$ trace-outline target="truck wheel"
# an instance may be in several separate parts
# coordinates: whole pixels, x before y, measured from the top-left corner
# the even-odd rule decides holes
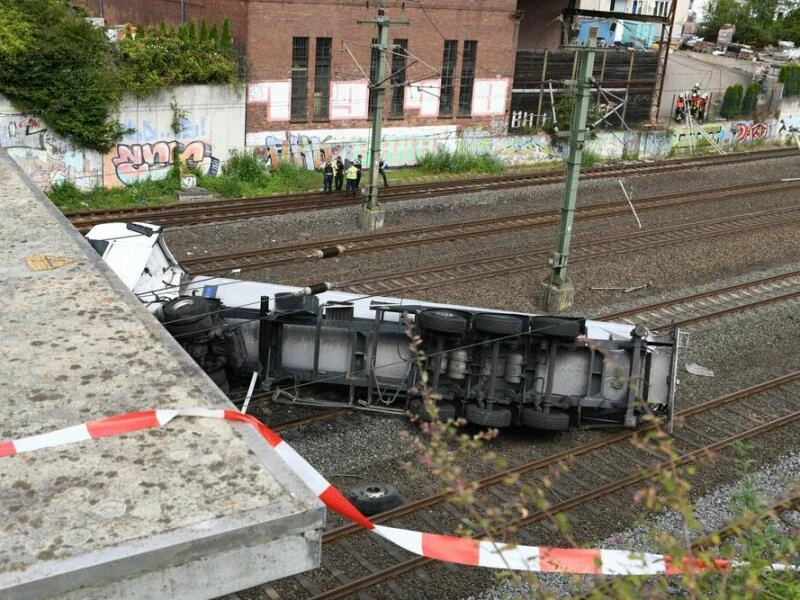
[[[191,296],[182,296],[171,301],[164,305],[162,311],[165,327],[175,336],[181,337],[209,330],[213,327],[211,316],[212,306],[205,298]]]
[[[487,313],[481,313],[476,315],[475,320],[475,328],[479,331],[492,334],[507,335],[512,335],[521,333],[523,329],[523,322],[521,317],[510,315]]]
[[[573,339],[577,337],[581,334],[581,323],[576,320],[553,317],[543,316],[532,318],[532,334],[567,339]]]
[[[384,512],[401,505],[403,501],[396,487],[390,484],[376,483],[369,483],[364,485],[353,488],[347,492],[346,496],[354,506],[366,516],[372,516]]]
[[[459,312],[447,309],[429,309],[419,313],[418,320],[420,326],[434,332],[449,334],[462,335],[465,333],[467,325],[467,315]]]
[[[526,408],[522,410],[522,423],[527,426],[543,430],[554,431],[565,431],[569,429],[569,415],[565,412],[552,410],[548,413],[543,412],[532,408]]]
[[[409,412],[416,416],[422,421],[428,422],[433,421],[433,417],[426,409],[424,401],[420,398],[415,398],[411,400],[408,408]],[[456,415],[455,405],[448,403],[442,403],[437,405],[438,409],[438,420],[445,421],[449,419],[454,419]]]
[[[470,403],[466,408],[466,417],[469,422],[479,425],[489,427],[506,427],[510,425],[512,420],[512,415],[509,409],[503,407],[497,408],[484,408]]]

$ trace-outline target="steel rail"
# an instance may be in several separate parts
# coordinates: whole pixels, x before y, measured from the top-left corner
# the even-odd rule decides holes
[[[619,491],[637,483],[650,479],[667,469],[688,464],[740,442],[788,425],[800,420],[800,411],[795,411],[764,424],[705,446],[651,468],[632,474],[556,504],[545,510],[538,510],[523,518],[517,519],[505,524],[509,527],[516,528],[545,520],[555,514],[577,508],[592,501]],[[377,571],[331,590],[326,591],[313,597],[314,600],[325,600],[343,597],[403,574],[435,561],[429,558],[418,556],[391,567]]]
[[[269,426],[273,431],[278,432],[292,429],[316,422],[330,420],[351,412],[346,408],[336,408],[329,410],[323,411],[304,417]]]
[[[522,231],[556,224],[561,216],[558,210],[547,210],[426,227],[414,227],[390,231],[385,231],[297,244],[287,244],[227,254],[181,259],[181,265],[192,273],[205,274],[216,274],[230,271],[234,269],[247,270],[270,267],[294,262],[316,260],[322,257],[322,250],[328,248],[345,248],[341,255],[350,256],[408,248],[420,245],[494,235],[505,235],[515,231]],[[720,200],[774,192],[788,191],[800,188],[800,182],[781,182],[766,181],[753,184],[741,185],[696,192],[688,197],[684,192],[637,199],[637,212],[641,213]],[[575,218],[581,221],[630,215],[630,208],[627,202],[616,202],[608,204],[584,206],[578,209]],[[309,255],[311,251],[318,253]]]
[[[785,225],[800,220],[800,205],[702,221],[690,224],[671,225],[643,232],[638,232],[596,240],[573,243],[570,263],[573,264],[606,256],[641,252],[646,249],[711,238]],[[411,289],[429,289],[446,285],[534,270],[540,267],[532,266],[535,258],[544,258],[551,249],[550,244],[542,244],[521,252],[514,252],[481,259],[476,258],[396,272],[389,277],[385,273],[336,283],[334,287],[340,290],[373,295],[394,295],[403,293]]]
[[[512,467],[481,479],[477,483],[478,489],[499,483],[511,476],[519,475],[543,468],[555,465],[564,460],[583,455],[598,449],[607,447],[632,437],[638,432],[656,428],[654,422],[634,431],[622,431],[533,461]],[[675,419],[683,419],[700,414],[790,383],[800,381],[800,370],[705,402],[675,413]],[[382,523],[446,501],[455,495],[451,492],[443,492],[401,506],[370,518],[374,523]],[[325,532],[322,538],[323,544],[332,542],[340,538],[362,530],[361,525],[350,523]]]
[[[189,204],[134,207],[122,209],[100,209],[65,211],[66,215],[77,229],[85,231],[95,224],[119,221],[144,221],[166,226],[178,226],[222,221],[361,204],[361,200],[314,193],[238,199],[200,201]],[[383,201],[405,200],[410,198],[433,197],[486,189],[507,189],[559,182],[563,180],[562,169],[554,171],[475,178],[459,182],[436,182],[387,188],[381,192]],[[794,150],[780,150],[735,154],[717,158],[674,159],[648,164],[602,166],[584,170],[582,177],[587,179],[688,169],[704,166],[773,159],[796,155]]]

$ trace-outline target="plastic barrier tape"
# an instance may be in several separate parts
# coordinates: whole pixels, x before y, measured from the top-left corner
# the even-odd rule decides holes
[[[0,458],[41,449],[163,426],[177,417],[211,418],[245,422],[253,426],[289,466],[320,499],[327,507],[385,539],[419,556],[459,564],[509,570],[602,575],[631,575],[678,574],[683,572],[733,568],[745,564],[721,559],[706,562],[692,558],[675,560],[667,555],[604,549],[555,548],[517,545],[406,530],[374,524],[302,457],[273,431],[254,417],[234,411],[195,408],[173,410],[151,410],[110,417],[55,431],[10,441],[0,441]],[[776,564],[771,567],[777,570],[786,569],[788,565]]]

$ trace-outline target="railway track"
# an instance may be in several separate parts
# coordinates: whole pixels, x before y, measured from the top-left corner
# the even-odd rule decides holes
[[[520,543],[552,537],[547,528],[530,529],[533,525],[548,523],[554,514],[581,511],[586,521],[606,510],[622,510],[629,501],[619,493],[678,465],[700,462],[744,440],[751,440],[782,427],[796,427],[800,414],[794,399],[800,391],[800,371],[705,402],[682,411],[677,416],[682,424],[673,436],[677,457],[670,461],[656,460],[652,451],[638,449],[629,443],[636,432],[619,432],[527,463],[514,466],[478,480],[477,485],[495,503],[502,505],[504,497],[511,506],[516,490],[503,484],[511,477],[546,490],[550,507],[504,522],[504,526],[525,528],[520,537]],[[275,583],[267,593],[273,598],[311,597],[319,599],[340,598],[369,589],[374,598],[418,597],[430,576],[416,571],[434,561],[410,555],[373,538],[357,525],[345,524],[327,531],[323,537],[323,568],[285,582]],[[446,492],[426,497],[373,517],[373,522],[443,533],[454,532],[467,517],[462,509],[447,503],[453,496]],[[566,462],[570,464],[569,472],[548,486],[547,479],[553,468]]]
[[[248,271],[291,263],[317,260],[334,255],[354,256],[467,239],[500,235],[558,225],[560,211],[547,211],[536,211],[507,216],[434,226],[375,232],[341,238],[334,238],[305,243],[275,246],[228,254],[181,259],[181,265],[194,274],[220,274],[236,271]],[[683,192],[640,199],[636,202],[637,213],[641,213],[707,203],[712,201],[761,195],[772,192],[789,192],[800,188],[800,182],[783,182],[766,181],[753,184],[739,185],[698,192],[689,196]],[[576,222],[630,215],[630,208],[627,202],[616,202],[602,205],[580,207],[575,214]]]
[[[552,514],[559,511],[584,510],[589,519],[605,509],[596,505],[597,501],[608,502],[619,511],[626,501],[607,497],[644,480],[664,467],[651,467],[653,457],[647,453],[633,456],[627,443],[637,432],[623,431],[478,479],[479,489],[491,489],[512,477],[531,476],[541,481],[555,465],[573,461],[567,480],[553,486],[553,507],[548,511],[537,511],[514,525],[546,523]],[[406,581],[413,572],[415,584],[423,586],[432,577],[419,568],[433,562],[425,558],[413,557],[371,538],[357,525],[343,524],[326,532],[324,536],[323,566],[330,565],[330,572],[305,574],[298,579],[277,584],[267,592],[270,598],[338,598],[369,590],[364,598],[414,597],[415,592],[394,580]],[[738,441],[753,438],[783,426],[796,424],[799,417],[794,399],[800,390],[800,372],[796,372],[680,411],[676,416],[680,425],[674,435],[677,448],[683,450],[678,462],[691,462],[730,447]],[[800,280],[800,271],[776,276],[606,315],[601,318],[641,317],[648,315],[672,321],[675,314],[684,315],[683,323],[694,323],[730,314],[733,304],[739,304],[741,309],[762,306],[765,301],[780,301],[796,297]],[[451,506],[431,513],[431,509],[447,503],[453,494],[443,492],[422,498],[372,518],[377,523],[389,523],[403,527],[445,532],[438,524],[448,524],[454,529],[462,516]],[[618,474],[621,465],[650,470]],[[546,529],[535,533],[532,543],[542,543],[540,536],[548,534]],[[780,416],[767,423],[759,415]],[[577,468],[574,462],[585,458],[588,462]],[[345,563],[351,565],[345,572],[338,566]],[[354,569],[363,572],[358,576],[349,575]],[[571,489],[579,482],[582,487],[576,491]],[[503,494],[491,492],[496,500]]]
[[[800,206],[786,206],[740,215],[711,219],[688,224],[671,225],[589,241],[574,241],[571,248],[570,264],[611,256],[644,252],[648,250],[766,229],[800,221]],[[384,273],[335,283],[334,288],[369,296],[400,295],[412,290],[416,291],[535,270],[546,266],[545,261],[552,249],[551,242],[533,246],[528,250],[427,266],[421,266],[403,271],[393,270],[391,274]]]
[[[241,199],[214,200],[185,204],[71,211],[64,212],[75,227],[83,232],[100,223],[124,221],[141,221],[171,227],[220,222],[272,215],[357,205],[361,202],[360,198],[348,198],[343,195],[326,195],[319,193],[308,193]],[[529,173],[475,178],[467,180],[437,182],[381,188],[381,202],[388,202],[490,190],[508,189],[562,182],[563,169]],[[685,159],[671,159],[654,163],[636,163],[595,167],[582,170],[582,180],[635,175],[695,168],[711,165],[719,165],[796,156],[796,150],[780,149],[776,150],[731,154],[722,156]]]

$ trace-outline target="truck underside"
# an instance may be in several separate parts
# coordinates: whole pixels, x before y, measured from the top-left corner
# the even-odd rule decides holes
[[[394,412],[410,411],[424,418],[462,417],[477,425],[495,427],[521,425],[548,430],[564,430],[570,427],[636,427],[646,415],[670,419],[673,405],[679,331],[658,334],[643,326],[566,317],[515,313],[394,298],[365,297],[330,290],[324,285],[302,288],[218,278],[194,277],[177,289],[172,283],[177,264],[161,242],[150,245],[165,256],[148,264],[168,265],[171,293],[154,294],[155,284],[147,284],[147,303],[166,328],[218,385],[226,390],[232,382],[248,380],[257,372],[261,390],[272,393],[275,399]],[[338,400],[320,401],[307,392],[320,386],[337,391]],[[159,276],[145,269],[141,279]]]

